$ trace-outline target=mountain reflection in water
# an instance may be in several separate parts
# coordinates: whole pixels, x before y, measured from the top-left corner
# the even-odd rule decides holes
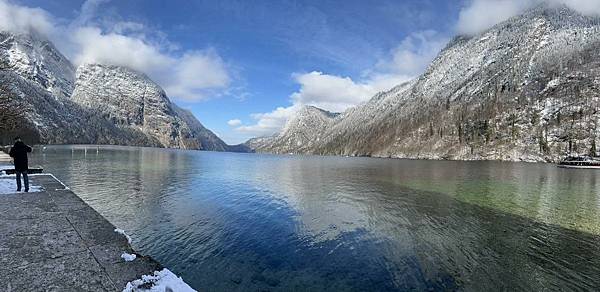
[[[592,289],[600,287],[600,201],[596,182],[600,172],[558,169],[553,165],[518,163],[427,161],[307,156],[284,156],[206,152],[127,147],[92,147],[86,152],[79,146],[49,146],[44,152],[37,148],[31,160],[54,174],[115,225],[126,230],[133,238],[134,248],[155,258],[200,291],[286,291],[295,290],[320,291],[469,290],[537,290]]]

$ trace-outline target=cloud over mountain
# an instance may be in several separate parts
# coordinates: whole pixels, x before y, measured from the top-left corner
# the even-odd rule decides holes
[[[496,24],[506,20],[536,5],[546,4],[551,5],[565,5],[584,15],[600,15],[600,1],[596,0],[471,0],[468,5],[461,10],[457,26],[457,33],[467,35],[474,35],[482,32],[490,28]]]
[[[141,23],[120,20],[96,21],[96,10],[109,0],[88,0],[82,5],[78,17],[70,23],[64,24],[43,9],[26,7],[4,0],[0,0],[0,29],[18,33],[28,33],[33,32],[52,40],[77,65],[88,63],[98,63],[124,66],[143,72],[159,83],[172,97],[192,101],[204,99],[223,94],[231,85],[232,79],[229,66],[212,47],[202,50],[181,50],[174,44],[169,42],[167,37]]]
[[[54,24],[51,16],[45,10],[38,8],[30,8],[14,4],[5,0],[0,0],[0,29],[18,33],[29,33],[34,32],[43,35],[50,35],[54,29]]]
[[[314,106],[332,112],[342,112],[367,101],[378,92],[384,91],[413,78],[423,72],[427,66],[447,42],[448,38],[432,30],[411,33],[391,50],[387,56],[381,59],[370,69],[365,71],[361,79],[355,80],[350,77],[327,74],[320,71],[314,71],[307,73],[298,73],[292,74],[293,80],[299,85],[299,89],[289,96],[290,107],[278,107],[270,113],[257,113],[250,116],[257,122],[252,125],[244,125],[235,129],[239,132],[259,136],[271,135],[282,129],[288,119],[299,109],[306,105]]]

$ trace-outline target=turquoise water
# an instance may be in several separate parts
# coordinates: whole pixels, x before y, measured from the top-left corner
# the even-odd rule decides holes
[[[31,162],[54,174],[109,220],[132,236],[134,248],[155,258],[200,291],[397,291],[414,290],[455,291],[510,290],[596,290],[600,285],[600,171],[560,169],[548,164],[396,160],[388,159],[241,154],[126,147],[88,147],[87,152],[78,146],[49,146],[46,150],[36,149]]]

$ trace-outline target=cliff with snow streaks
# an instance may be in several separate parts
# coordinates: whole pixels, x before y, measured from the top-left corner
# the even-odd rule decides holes
[[[227,145],[214,134],[202,126],[189,111],[184,110],[171,103],[162,89],[145,75],[130,69],[118,66],[94,64],[81,65],[77,70],[75,88],[70,98],[76,103],[87,109],[97,111],[107,119],[120,128],[140,132],[154,140],[158,141],[161,146],[171,148],[196,149],[204,149],[222,151],[227,150]]]
[[[259,145],[262,152],[283,153],[302,153],[308,151],[319,144],[321,135],[326,129],[332,125],[335,118],[338,114],[328,112],[312,106],[305,106],[297,111],[295,115],[288,121],[280,134],[274,137],[256,138],[246,143],[249,147],[254,148]]]
[[[23,78],[34,82],[50,93],[59,97],[65,98],[70,96],[74,85],[75,69],[68,59],[59,52],[52,43],[40,37],[33,34],[15,34],[7,32],[0,32],[0,58],[6,64],[16,73]]]
[[[18,129],[3,134],[3,139],[18,134],[24,135],[29,140],[45,143],[62,144],[82,143],[87,144],[114,144],[223,151],[227,151],[231,148],[204,126],[188,111],[178,107],[170,101],[163,90],[145,75],[124,67],[96,64],[86,64],[75,69],[68,59],[61,54],[52,43],[34,34],[17,34],[6,32],[0,32],[0,60],[4,65],[0,73],[0,79],[4,85],[2,94],[10,95],[17,102],[24,113]],[[242,149],[234,146],[233,150]]]
[[[565,7],[552,7],[541,5],[495,26],[482,34],[470,37],[460,36],[451,41],[430,65],[423,75],[408,83],[400,85],[387,92],[379,93],[366,103],[350,109],[327,123],[326,127],[304,128],[296,129],[301,136],[314,137],[311,144],[289,143],[288,137],[294,136],[289,126],[279,135],[259,144],[255,139],[251,147],[259,152],[294,153],[433,159],[555,161],[568,153],[595,154],[600,119],[600,18],[583,16]],[[313,117],[298,115],[287,123],[311,125]]]

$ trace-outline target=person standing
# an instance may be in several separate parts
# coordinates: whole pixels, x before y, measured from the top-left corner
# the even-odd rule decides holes
[[[32,152],[32,148],[27,145],[21,141],[20,137],[16,137],[14,146],[10,149],[9,155],[13,158],[14,162],[16,176],[17,188],[17,192],[21,191],[21,175],[23,176],[23,180],[25,188],[24,191],[27,192],[29,191],[28,168],[28,160],[27,153]]]

